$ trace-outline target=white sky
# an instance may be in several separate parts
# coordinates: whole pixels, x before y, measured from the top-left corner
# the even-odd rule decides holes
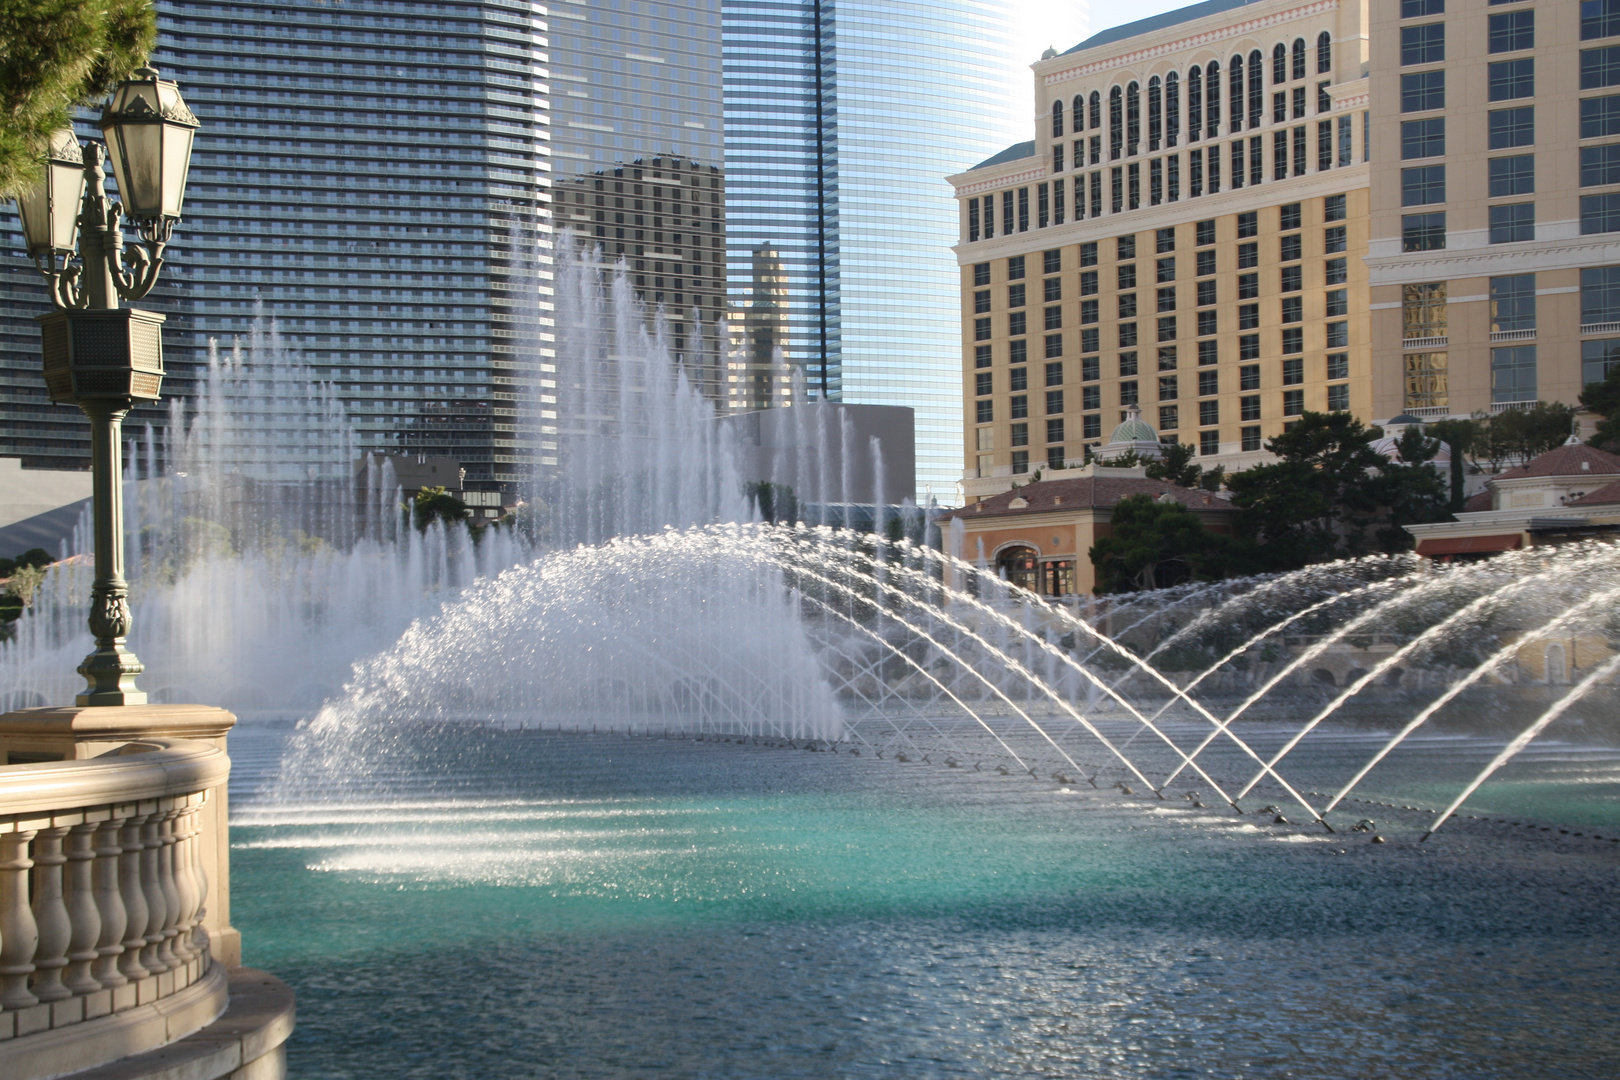
[[[1027,62],[1033,63],[1049,44],[1061,53],[1093,33],[1188,5],[1198,0],[1021,0],[1023,13],[1018,20],[1016,36],[1022,54],[1027,54]]]

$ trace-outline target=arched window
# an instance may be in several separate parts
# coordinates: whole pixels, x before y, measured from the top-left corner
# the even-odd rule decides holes
[[[1138,153],[1141,136],[1141,108],[1139,84],[1133,80],[1127,87],[1126,96],[1127,155],[1134,155]]]
[[[1063,112],[1063,103],[1061,99],[1053,102],[1051,110],[1052,132],[1052,137],[1060,137],[1064,135]]]
[[[1188,103],[1188,137],[1190,143],[1201,138],[1203,119],[1202,92],[1202,71],[1196,64],[1189,69],[1187,89]]]
[[[1165,111],[1165,142],[1168,147],[1176,147],[1180,133],[1180,82],[1178,73],[1170,72],[1165,77],[1164,83]]]
[[[1272,56],[1272,84],[1279,84],[1287,81],[1287,74],[1288,66],[1286,45],[1279,42],[1274,48]]]
[[[1035,591],[1038,584],[1038,553],[1034,548],[1020,545],[1007,548],[997,554],[996,559],[997,569],[1000,575],[1011,584],[1030,591]]]
[[[1317,73],[1328,73],[1332,71],[1331,36],[1329,32],[1324,31],[1318,35],[1317,44]]]
[[[1116,85],[1110,89],[1109,102],[1109,135],[1110,159],[1118,159],[1123,154],[1123,111],[1121,86]]]
[[[1205,65],[1206,88],[1205,86],[1207,134],[1211,139],[1219,135],[1219,129],[1221,104],[1220,97],[1221,84],[1220,75],[1220,66],[1218,61],[1212,61]]]
[[[1161,142],[1163,125],[1163,109],[1161,80],[1159,76],[1154,76],[1149,80],[1148,89],[1148,148],[1150,152],[1159,150]]]
[[[1089,102],[1089,129],[1099,129],[1102,125],[1101,94],[1095,90],[1090,93]]]
[[[1077,94],[1073,97],[1071,105],[1070,126],[1073,134],[1079,135],[1085,127],[1084,94]]]
[[[1262,53],[1257,49],[1252,51],[1249,58],[1248,95],[1248,124],[1251,129],[1259,126],[1262,122],[1264,110],[1263,75]]]
[[[1297,38],[1292,45],[1291,72],[1291,79],[1303,79],[1306,75],[1306,44],[1303,38]]]
[[[1232,56],[1228,70],[1229,102],[1228,129],[1234,132],[1242,130],[1244,110],[1244,59],[1242,54]]]

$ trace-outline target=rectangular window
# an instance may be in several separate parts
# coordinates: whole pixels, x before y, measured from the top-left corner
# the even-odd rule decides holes
[[[1176,290],[1174,286],[1156,289],[1157,312],[1176,311]]]
[[[1284,328],[1282,332],[1281,351],[1285,354],[1303,353],[1303,328]]]
[[[1614,184],[1620,184],[1620,144],[1605,145],[1580,148],[1580,185],[1584,187]]]
[[[1283,416],[1298,416],[1304,414],[1304,390],[1284,390],[1283,395]]]
[[[1611,36],[1620,35],[1620,0],[1582,0],[1580,7],[1581,40],[1592,40]]]
[[[1009,363],[1016,364],[1023,364],[1027,358],[1027,342],[1021,339],[1009,342]]]
[[[1102,212],[1102,172],[1092,172],[1090,176],[1089,199],[1089,212],[1092,217],[1100,216]]]
[[[976,409],[976,423],[988,423],[992,422],[994,418],[993,405],[993,400],[980,400],[975,403]]]
[[[1080,264],[1082,268],[1097,265],[1099,257],[1097,241],[1081,243],[1080,248]]]
[[[1603,48],[1584,50],[1580,53],[1581,60],[1580,89],[1585,90],[1620,85],[1620,45]]]
[[[1046,227],[1050,224],[1049,184],[1042,183],[1037,185],[1037,224],[1041,229]]]
[[[1210,251],[1201,251],[1196,253],[1195,275],[1200,277],[1216,274],[1216,251]]]
[[[1176,371],[1178,360],[1177,346],[1164,346],[1158,348],[1157,354],[1158,360],[1158,371]]]
[[[1338,118],[1338,166],[1343,167],[1350,166],[1353,162],[1353,152],[1352,117],[1346,113]]]
[[[1534,174],[1534,155],[1519,155],[1511,157],[1489,159],[1488,164],[1488,193],[1491,198],[1533,194],[1535,189]]]
[[[1029,452],[1025,450],[1014,450],[1011,455],[1011,472],[1016,475],[1023,475],[1029,473]]]
[[[1132,347],[1137,344],[1138,336],[1137,324],[1133,322],[1125,322],[1117,324],[1118,343],[1120,347]]]
[[[1024,311],[1008,313],[1009,336],[1020,336],[1026,333],[1027,323],[1027,316]]]
[[[1231,145],[1231,185],[1234,189],[1240,188],[1244,185],[1246,174],[1245,139],[1238,138]]]
[[[1328,290],[1325,294],[1325,306],[1324,315],[1330,318],[1348,316],[1348,294],[1346,289]]]
[[[1051,306],[1044,309],[1044,329],[1048,330],[1059,329],[1062,325],[1062,310],[1060,306]]]
[[[1238,279],[1238,300],[1257,298],[1259,294],[1259,275],[1255,273],[1239,275]]]
[[[1195,149],[1189,153],[1189,197],[1200,197],[1204,192],[1203,181],[1203,151]]]
[[[975,319],[974,324],[975,340],[988,340],[993,336],[991,326],[991,319],[987,317]]]
[[[1262,447],[1261,430],[1259,426],[1250,426],[1241,428],[1241,449],[1246,452],[1259,451]]]
[[[1534,202],[1489,206],[1489,243],[1494,244],[1535,240]]]
[[[1324,229],[1324,252],[1329,254],[1347,251],[1347,226],[1335,226]]]
[[[1217,284],[1215,280],[1201,280],[1195,284],[1195,302],[1199,307],[1216,304],[1217,290]]]
[[[1029,192],[1027,187],[1019,187],[1017,191],[1018,217],[1018,232],[1027,231],[1029,227]]]
[[[1219,424],[1219,401],[1203,401],[1198,403],[1199,422],[1200,426],[1210,426]]]
[[[1433,212],[1424,214],[1402,215],[1402,250],[1407,252],[1445,249],[1445,232],[1446,216],[1444,212]]]
[[[1341,384],[1327,387],[1327,406],[1329,411],[1349,411],[1349,386]]]
[[[1014,447],[1028,446],[1028,423],[1015,423],[1010,426],[1010,445]]]
[[[1045,358],[1050,358],[1063,356],[1063,334],[1047,334],[1044,339],[1045,345]]]
[[[1404,356],[1404,408],[1449,407],[1447,353],[1409,353]]]
[[[1333,164],[1333,128],[1331,120],[1317,122],[1317,144],[1318,160],[1317,165],[1318,171],[1325,171],[1331,168]]]
[[[1296,261],[1302,258],[1302,236],[1297,233],[1280,237],[1279,249],[1280,253],[1280,261],[1287,262]]]
[[[1258,266],[1258,243],[1246,243],[1238,246],[1238,269],[1244,269]]]
[[[1219,394],[1219,386],[1218,371],[1211,370],[1198,372],[1198,392],[1201,397],[1213,396]]]
[[[1536,370],[1536,345],[1531,345],[1491,348],[1491,383],[1493,403],[1520,402],[1533,402],[1537,400]]]
[[[1139,367],[1138,353],[1133,350],[1122,352],[1119,357],[1119,373],[1121,377],[1137,376]]]
[[[1178,396],[1178,376],[1162,376],[1158,379],[1159,389],[1158,397],[1160,401],[1176,400]]]
[[[1062,299],[1061,277],[1051,277],[1043,280],[1043,301],[1047,303],[1055,302]]]
[[[1401,27],[1401,66],[1407,66],[1441,62],[1445,59],[1445,23],[1431,23],[1427,24]]]
[[[1494,150],[1533,145],[1535,140],[1534,106],[1526,106],[1517,108],[1490,111],[1488,115],[1488,148]],[[1585,124],[1583,103],[1583,129]]]
[[[1195,222],[1195,246],[1201,247],[1214,244],[1216,239],[1215,221],[1212,219]],[[1199,254],[1201,268],[1203,264],[1201,260],[1205,254],[1213,256],[1213,252]],[[1208,272],[1213,272],[1213,262]],[[1206,272],[1200,269],[1200,273]]]
[[[1219,357],[1218,342],[1212,339],[1198,342],[1198,364],[1203,365],[1213,365],[1218,363]]]
[[[984,286],[990,284],[990,265],[987,261],[982,263],[977,263],[973,265],[973,284],[976,286]]]
[[[1052,145],[1052,172],[1057,173],[1064,171],[1065,165],[1065,146],[1060,143]],[[1057,189],[1061,192],[1061,186]]]
[[[1212,194],[1221,191],[1221,157],[1218,147],[1210,147],[1206,153],[1207,175],[1207,190]]]
[[[986,313],[990,311],[991,307],[991,295],[989,290],[982,290],[974,292],[974,311],[977,313]]]
[[[1119,213],[1123,211],[1124,203],[1124,191],[1123,168],[1114,166],[1110,171],[1110,204],[1112,213]]]
[[[1028,381],[1027,374],[1027,368],[1021,366],[1009,369],[1009,390],[1016,392],[1027,390]]]
[[[1333,322],[1326,325],[1326,348],[1332,349],[1339,348],[1347,348],[1349,344],[1348,322]]]
[[[1249,141],[1250,168],[1249,179],[1250,184],[1257,185],[1264,181],[1263,139],[1261,136],[1253,136]]]
[[[1443,14],[1445,9],[1445,0],[1401,0],[1401,7],[1400,18],[1404,19]]]
[[[1066,457],[1063,446],[1048,446],[1047,451],[1046,467],[1050,470],[1059,470],[1066,467]]]
[[[979,240],[981,233],[980,200],[976,198],[972,198],[967,201],[968,211],[968,233],[967,238],[970,243]]]
[[[1173,316],[1159,317],[1157,323],[1157,339],[1159,342],[1177,339],[1177,318]]]
[[[1244,365],[1239,369],[1240,381],[1239,389],[1243,391],[1259,390],[1261,377],[1259,365]]]
[[[1612,193],[1580,197],[1581,234],[1590,234],[1620,232],[1620,193]]]
[[[975,368],[987,368],[992,366],[992,346],[988,345],[977,345],[975,348]]]
[[[1061,249],[1054,249],[1043,252],[1043,274],[1055,274],[1060,272],[1062,268],[1061,257],[1062,253]],[[1049,299],[1055,299],[1055,296],[1049,296]]]
[[[1046,420],[1046,441],[1050,443],[1063,442],[1065,437],[1065,427],[1063,418],[1055,418]]]
[[[1294,119],[1303,118],[1306,114],[1306,87],[1297,87],[1292,90],[1291,97],[1291,112]]]
[[[1244,239],[1258,236],[1258,211],[1253,211],[1241,213],[1237,216],[1237,238]]]
[[[1239,337],[1239,356],[1240,360],[1258,359],[1260,352],[1259,334],[1247,334]]]
[[[1116,269],[1116,281],[1118,289],[1135,289],[1137,282],[1135,263],[1120,264]]]
[[[1406,113],[1445,108],[1445,74],[1444,69],[1401,75],[1401,112]]]
[[[1248,304],[1238,306],[1238,329],[1254,329],[1259,327],[1259,304]]]
[[[1492,54],[1534,48],[1534,9],[1508,12],[1488,16],[1488,51]]]
[[[985,396],[993,393],[993,373],[989,372],[980,372],[976,374],[976,384],[975,396]]]
[[[1217,333],[1217,326],[1218,322],[1216,309],[1197,312],[1197,336],[1203,336]]]
[[[1448,336],[1447,286],[1445,282],[1432,283],[1402,285],[1403,340],[1421,340]]]
[[[1330,91],[1331,81],[1322,81],[1317,83],[1317,113],[1331,112],[1332,104]]]
[[[1080,320],[1082,325],[1098,323],[1099,319],[1099,301],[1094,300],[1082,300],[1080,307]]]
[[[1119,383],[1120,403],[1121,407],[1139,404],[1139,390],[1137,381],[1132,380]]]
[[[1020,308],[1026,305],[1026,286],[1021,283],[1008,285],[1008,307],[1013,308]]]
[[[1527,57],[1488,64],[1488,76],[1487,85],[1489,102],[1534,97],[1534,58]]]
[[[1200,454],[1204,456],[1218,455],[1220,447],[1218,430],[1209,430],[1200,433]]]
[[[1282,363],[1282,381],[1284,386],[1296,386],[1304,383],[1304,363],[1303,358],[1284,359]]]
[[[1100,379],[1100,358],[1096,356],[1086,356],[1081,359],[1082,369],[1081,381],[1090,382]]]
[[[1064,390],[1050,390],[1046,392],[1046,411],[1047,415],[1060,414],[1064,411]]]
[[[1141,194],[1140,167],[1139,163],[1132,162],[1127,166],[1128,184],[1128,209],[1134,210],[1139,208],[1141,204]]]
[[[1292,146],[1293,151],[1292,176],[1302,176],[1306,174],[1306,129],[1303,125],[1293,129]]]
[[[1303,321],[1303,298],[1298,296],[1283,297],[1281,304],[1281,322],[1286,323],[1295,323]]]
[[[1172,431],[1177,430],[1179,425],[1178,416],[1178,406],[1172,405],[1168,405],[1159,407],[1159,431]]]
[[[1582,386],[1604,381],[1615,367],[1620,366],[1620,339],[1582,341]]]
[[[1179,201],[1181,192],[1180,177],[1180,160],[1179,155],[1170,155],[1167,160],[1167,197],[1170,202]]]
[[[1175,231],[1173,227],[1156,229],[1155,238],[1155,248],[1156,254],[1165,254],[1175,251]],[[1168,261],[1173,265],[1173,260],[1160,260],[1161,265]]]
[[[1100,408],[1100,386],[1094,385],[1082,386],[1082,409],[1093,410]]]
[[[1101,434],[1101,417],[1097,415],[1088,415],[1083,417],[1083,439],[1099,439]]]
[[[1261,418],[1261,399],[1257,394],[1240,398],[1240,419],[1247,421],[1257,420]]]
[[[1082,296],[1094,295],[1099,292],[1098,271],[1083,271],[1080,276],[1080,292]]]
[[[1278,180],[1286,179],[1288,174],[1288,136],[1286,130],[1278,130],[1273,133],[1273,179]]]
[[[1123,319],[1133,318],[1137,312],[1137,297],[1135,293],[1120,294],[1117,299],[1118,313],[1118,318]]]
[[[1346,258],[1325,260],[1325,279],[1324,284],[1328,285],[1345,284],[1348,280],[1348,263]]]
[[[1347,353],[1337,353],[1328,355],[1326,366],[1326,377],[1329,381],[1347,379],[1349,378],[1349,361]]]
[[[1009,280],[1022,280],[1025,276],[1025,257],[1021,255],[1010,257],[1007,262]]]
[[[1620,134],[1620,95],[1580,99],[1580,114],[1579,139],[1610,136]]]
[[[1009,398],[1010,414],[1011,419],[1023,419],[1028,417],[1028,399],[1026,395],[1017,395]]]
[[[1347,213],[1347,200],[1345,194],[1339,194],[1324,197],[1323,204],[1325,222],[1341,221],[1346,219]]]
[[[1401,158],[1405,160],[1444,156],[1446,152],[1445,117],[1432,117],[1401,122]]]
[[[1080,352],[1093,353],[1099,351],[1100,331],[1094,328],[1081,330]]]
[[[1156,280],[1159,284],[1176,281],[1176,259],[1172,256],[1156,260]]]

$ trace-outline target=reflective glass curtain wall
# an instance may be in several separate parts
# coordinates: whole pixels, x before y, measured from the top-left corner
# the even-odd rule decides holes
[[[520,0],[343,0],[241,0],[209,4],[159,0],[160,44],[153,63],[181,89],[200,122],[182,224],[166,254],[165,293],[146,304],[168,313],[166,394],[182,394],[205,359],[208,339],[246,338],[257,309],[276,319],[283,343],[339,391],[367,448],[449,456],[466,464],[469,484],[489,486],[512,477],[513,450],[497,436],[496,420],[514,406],[508,342],[531,305],[511,303],[513,280],[538,227],[545,177],[544,19],[541,5]],[[38,328],[11,325],[34,313],[8,302],[0,377],[15,385],[37,377]],[[36,408],[5,387],[11,422],[0,427],[0,454],[21,454],[34,467],[76,467],[88,453],[62,438],[34,453],[20,444],[13,417]],[[13,225],[6,247],[5,285],[16,295],[21,243]]]
[[[785,350],[813,391],[825,384],[828,397],[856,403],[912,406],[916,411],[918,483],[949,493],[960,476],[961,435],[959,286],[952,246],[957,240],[957,211],[952,191],[942,178],[1000,151],[1024,123],[1020,111],[1030,91],[1011,39],[1015,0],[942,0],[932,3],[724,0],[729,229],[734,304],[750,295],[753,251],[768,244],[780,253],[789,311]]]

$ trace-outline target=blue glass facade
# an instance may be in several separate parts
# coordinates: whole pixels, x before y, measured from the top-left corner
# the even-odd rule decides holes
[[[1024,127],[1019,111],[1029,92],[1012,40],[1013,0],[948,0],[932,3],[724,0],[728,233],[734,305],[748,302],[756,250],[764,245],[779,251],[787,301],[784,353],[804,372],[809,388],[849,402],[912,406],[916,411],[918,482],[949,493],[961,475],[959,284],[952,246],[957,240],[957,208],[944,178],[994,154]]]
[[[246,338],[257,309],[277,319],[282,341],[334,387],[357,423],[362,447],[450,456],[465,462],[469,481],[487,485],[512,478],[513,447],[500,433],[515,401],[507,351],[530,305],[511,303],[514,273],[538,226],[545,176],[544,9],[526,0],[438,0],[431,4],[386,0],[233,0],[224,4],[157,0],[161,41],[153,63],[181,89],[200,122],[182,222],[167,255],[164,285],[143,306],[168,312],[166,394],[185,394],[211,339]],[[82,466],[89,450],[70,409],[45,405],[38,383],[38,332],[30,317],[46,303],[12,221],[0,270],[4,338],[0,342],[0,454],[20,455],[30,467]]]

